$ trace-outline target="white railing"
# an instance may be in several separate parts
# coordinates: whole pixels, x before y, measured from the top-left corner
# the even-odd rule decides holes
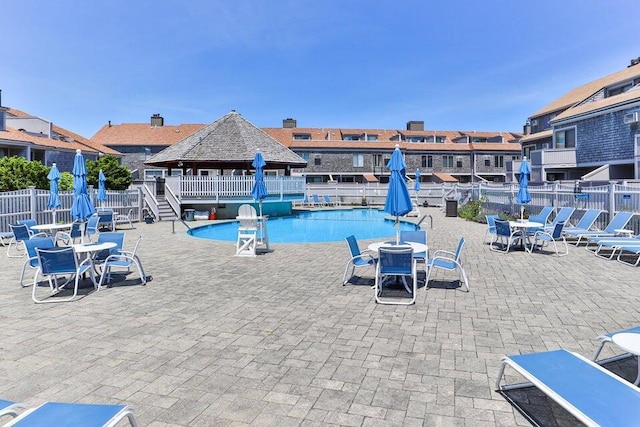
[[[166,183],[180,200],[191,199],[212,199],[216,201],[220,199],[249,198],[255,182],[254,176],[219,176],[187,176],[167,178]],[[276,199],[285,200],[286,196],[301,195],[305,193],[305,178],[281,176],[276,177],[266,176],[264,180],[271,200]]]

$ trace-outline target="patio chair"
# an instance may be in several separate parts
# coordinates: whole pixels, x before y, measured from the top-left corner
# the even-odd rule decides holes
[[[28,258],[23,265],[20,278],[20,283],[21,287],[27,287],[31,284],[24,285],[24,279],[25,273],[28,266],[37,271],[39,267],[38,255],[36,249],[50,249],[55,247],[54,239],[50,236],[34,237],[24,241],[25,248]]]
[[[256,256],[256,250],[258,234],[258,222],[257,213],[254,207],[248,204],[244,204],[239,207],[237,219],[238,221],[238,232],[236,244],[236,256]]]
[[[604,230],[600,231],[569,230],[565,230],[565,237],[577,238],[575,245],[578,246],[585,238],[585,240],[589,237],[599,237],[616,236],[618,232],[617,230],[623,229],[635,214],[634,212],[619,211],[607,225]]]
[[[522,233],[518,230],[512,230],[510,226],[508,221],[496,219],[494,222],[496,230],[496,234],[490,245],[490,250],[495,251],[506,253],[510,250],[513,245],[522,238]],[[504,249],[499,249],[494,247],[494,243],[500,243]]]
[[[113,427],[117,425],[126,418],[132,427],[138,426],[133,410],[130,406],[124,405],[100,404],[72,403],[47,402],[37,407],[27,410],[9,422],[6,426],[50,426],[55,425],[69,427]]]
[[[428,272],[427,274],[425,288],[427,289],[431,276],[435,270],[453,271],[458,270],[461,274],[466,291],[469,292],[469,285],[467,276],[461,262],[461,255],[465,242],[465,238],[461,237],[459,241],[455,252],[452,252],[444,250],[438,250],[434,252],[433,257],[426,260],[426,267]]]
[[[323,198],[325,205],[330,206],[338,206],[340,205],[340,201],[338,200],[332,200],[329,195],[323,195]]]
[[[404,246],[382,246],[378,251],[379,258],[376,264],[376,272],[374,286],[375,303],[394,305],[410,305],[415,303],[417,291],[417,271],[416,262],[413,257],[413,248]],[[405,290],[410,293],[411,299],[407,299],[383,297],[383,282],[389,278],[401,278],[403,282]],[[412,285],[410,288],[406,283],[406,278],[408,275],[411,279]]]
[[[100,230],[105,229],[112,231],[115,229],[114,224],[114,219],[113,210],[109,209],[103,209],[96,212],[99,217],[99,224],[98,226]]]
[[[34,219],[26,219],[24,220],[19,220],[18,219],[17,224],[24,225],[26,225],[29,229],[32,234],[36,234],[38,230],[34,230],[32,227],[37,225],[37,221]]]
[[[487,226],[484,237],[484,242],[486,243],[487,236],[491,234],[491,239],[489,243],[491,244],[494,240],[496,235],[495,220],[500,219],[499,215],[495,214],[491,215],[485,215]]]
[[[18,416],[18,409],[25,409],[26,405],[17,402],[1,399],[0,400],[0,417],[8,415],[14,417]]]
[[[33,284],[32,298],[34,302],[39,303],[66,302],[74,300],[77,295],[80,278],[85,273],[89,273],[93,282],[95,283],[95,276],[91,257],[79,262],[73,247],[60,247],[50,249],[36,249],[38,256],[38,260],[40,267],[36,272]],[[37,298],[38,278],[39,274],[46,277],[52,290],[52,296],[62,291],[71,280],[74,280],[74,287],[72,295],[66,298],[53,298],[41,299]],[[69,275],[73,276],[62,285],[58,285],[58,280],[57,276],[64,276]]]
[[[424,230],[400,230],[400,242],[413,242],[422,244],[427,245],[427,232]],[[426,265],[426,260],[428,257],[428,252],[414,252],[413,256],[415,260]]]
[[[110,284],[111,276],[111,268],[127,268],[127,273],[130,272],[132,266],[135,266],[140,277],[142,285],[146,285],[147,281],[147,278],[142,267],[142,265],[137,253],[140,244],[142,240],[142,236],[139,236],[132,251],[119,250],[118,253],[113,253],[107,257],[101,265],[102,271],[99,284],[97,289],[100,290],[106,276],[106,282]]]
[[[133,211],[133,209],[129,209],[128,213],[126,215],[122,214],[119,214],[115,216],[114,221],[114,229],[120,224],[129,224],[129,228],[134,229],[131,218]]]
[[[97,268],[102,269],[102,265],[107,258],[112,255],[116,255],[124,250],[124,245],[126,234],[123,232],[103,232],[99,234],[98,239],[96,243],[99,244],[108,242],[112,242],[116,244],[116,246],[110,249],[103,250],[98,252],[93,255],[94,264]]]
[[[17,258],[24,256],[26,254],[24,242],[34,237],[45,237],[48,235],[45,233],[41,233],[35,234],[29,229],[27,225],[23,224],[8,224],[12,232],[12,237],[7,246],[7,256]],[[12,254],[12,246],[18,254]]]
[[[375,266],[376,262],[376,258],[367,250],[361,252],[355,236],[352,235],[345,238],[346,242],[347,242],[351,257],[346,264],[343,276],[343,286],[347,284],[353,277],[356,269],[371,266]],[[351,267],[351,272],[347,279],[347,275],[350,267]]]
[[[593,225],[602,212],[601,210],[597,209],[587,209],[578,222],[574,227],[569,227],[565,226],[564,231],[565,235],[570,232],[583,231],[588,231],[592,229]]]
[[[54,239],[56,243],[61,242],[63,245],[70,246],[74,244],[83,239],[83,228],[86,233],[87,226],[87,222],[78,220],[74,221],[69,232],[63,231],[58,231],[55,235]]]
[[[90,243],[93,239],[93,236],[98,236],[100,231],[98,227],[99,223],[99,217],[97,214],[93,214],[88,220],[86,226],[85,235]]]
[[[504,395],[510,390],[534,386],[587,426],[636,426],[640,417],[640,390],[629,382],[580,355],[563,349],[542,352],[503,357],[496,385],[497,391]],[[523,384],[501,385],[506,366],[510,366],[529,381]],[[507,397],[511,404],[518,406],[515,402]]]
[[[566,241],[562,233],[562,230],[564,226],[564,222],[557,222],[552,232],[544,231],[536,231],[533,236],[533,244],[529,251],[532,252],[535,247],[541,250],[547,245],[553,243],[554,248],[557,256],[564,256],[568,255],[568,246]],[[558,250],[558,241],[560,241],[564,244],[565,250],[562,254]]]
[[[319,198],[318,194],[312,194],[312,199],[314,207],[315,206],[321,206],[319,207],[325,206],[325,203]]]

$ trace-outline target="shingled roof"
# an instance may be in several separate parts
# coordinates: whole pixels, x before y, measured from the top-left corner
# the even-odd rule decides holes
[[[148,159],[144,164],[165,167],[177,167],[179,162],[190,165],[193,169],[213,168],[226,169],[242,169],[249,170],[257,150],[260,150],[267,165],[266,169],[281,169],[306,167],[306,161],[272,137],[252,124],[235,111],[232,111],[216,121],[206,126]]]

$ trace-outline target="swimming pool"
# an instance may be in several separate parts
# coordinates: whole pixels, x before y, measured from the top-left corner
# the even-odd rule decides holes
[[[330,210],[307,212],[302,212],[294,216],[272,218],[268,220],[269,243],[309,243],[341,241],[352,233],[358,240],[391,237],[396,235],[395,223],[384,211],[372,209],[353,209],[349,210]],[[235,242],[237,237],[238,223],[234,221],[221,224],[211,224],[191,229],[187,232],[194,237],[214,240],[231,241]],[[400,230],[415,230],[416,226],[410,223],[400,222]]]

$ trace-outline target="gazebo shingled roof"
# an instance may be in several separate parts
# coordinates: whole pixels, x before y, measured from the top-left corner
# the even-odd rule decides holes
[[[306,161],[272,137],[252,124],[235,111],[231,112],[180,141],[170,146],[148,159],[144,164],[172,168],[179,168],[180,163],[195,170],[200,169],[242,169],[249,170],[257,149],[260,151],[267,165],[266,169],[282,169],[307,167]]]

